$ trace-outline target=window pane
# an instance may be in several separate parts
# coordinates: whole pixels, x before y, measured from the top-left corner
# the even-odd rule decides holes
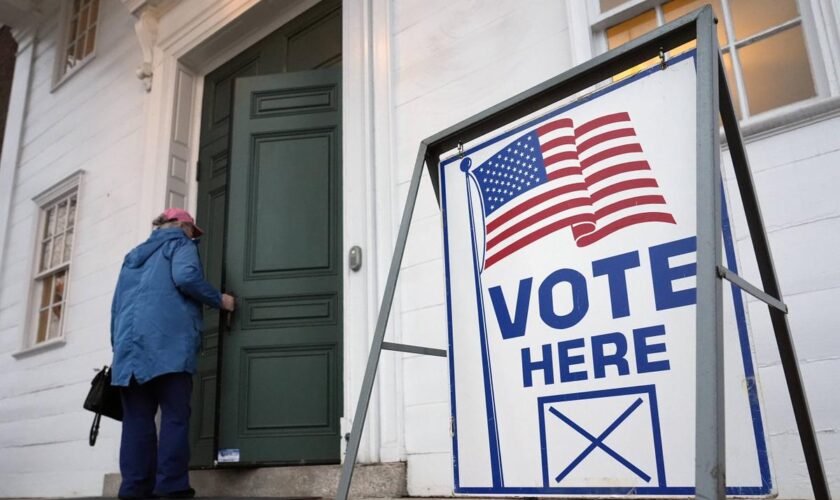
[[[635,17],[607,29],[608,45],[610,49],[614,48],[627,42],[657,27],[656,15],[654,10],[649,10]]]
[[[726,78],[736,115],[739,120],[741,119],[740,101],[736,85],[735,78],[732,66],[731,54],[723,54],[723,62],[726,74]]]
[[[57,220],[55,230],[56,234],[59,234],[65,230],[67,217],[68,205],[67,201],[62,201],[59,205],[57,211]]]
[[[50,260],[52,245],[52,241],[51,239],[42,243],[41,250],[41,258],[40,271],[44,271],[50,267]]]
[[[69,69],[75,66],[76,61],[75,54],[75,45],[71,43],[68,47],[66,55],[66,60],[65,69]]]
[[[63,254],[63,262],[68,262],[70,259],[72,251],[73,237],[73,230],[69,229],[65,235]]]
[[[76,61],[80,61],[84,59],[85,54],[84,52],[85,38],[84,33],[78,40],[76,45],[74,57]]]
[[[608,47],[611,49],[619,46],[657,27],[657,23],[655,11],[649,10],[640,15],[623,22],[607,29]],[[616,75],[613,80],[619,80],[658,63],[659,58],[653,58],[647,61]]]
[[[46,238],[50,237],[54,234],[55,212],[55,208],[53,207],[47,211],[47,214],[45,220],[45,226],[44,237]]]
[[[69,208],[67,224],[67,228],[72,228],[75,222],[75,215],[76,213],[77,199],[75,195],[70,198],[69,204]]]
[[[69,23],[66,41],[67,40],[68,45],[69,44],[73,43],[76,38],[78,33],[77,29],[78,17],[76,16],[71,16]]]
[[[57,273],[54,277],[53,282],[54,283],[53,290],[52,304],[60,304],[63,300],[65,285],[66,272]]]
[[[600,10],[602,13],[612,9],[626,2],[628,0],[600,0]]]
[[[743,48],[738,52],[743,72],[750,114],[756,114],[791,103],[815,96],[815,91],[801,25],[793,28]]]
[[[53,276],[49,276],[40,281],[41,291],[41,299],[39,305],[39,309],[43,309],[48,307],[51,303]]]
[[[799,16],[795,0],[729,0],[730,10],[732,15],[736,40],[740,40]]]
[[[42,342],[46,339],[48,322],[48,318],[49,310],[45,309],[39,313],[38,318],[38,327],[36,339],[36,343]]]
[[[60,265],[63,261],[64,234],[53,239],[53,243],[52,256],[51,260],[50,267],[54,267]]]
[[[669,22],[700,8],[704,5],[711,4],[715,15],[718,19],[717,28],[718,39],[721,46],[728,44],[726,35],[720,0],[674,0],[664,4],[663,9],[665,21]],[[676,51],[672,51],[672,56],[690,49]],[[692,44],[690,48],[694,48],[694,42],[689,42]]]
[[[96,27],[94,26],[88,31],[86,41],[85,51],[85,55],[88,55],[92,53],[95,45]]]
[[[55,306],[50,309],[48,333],[48,339],[58,338],[60,321],[61,317],[61,306]]]
[[[87,29],[89,22],[88,16],[89,16],[90,9],[86,7],[82,9],[79,19],[80,19],[79,24],[79,31],[80,33]]]

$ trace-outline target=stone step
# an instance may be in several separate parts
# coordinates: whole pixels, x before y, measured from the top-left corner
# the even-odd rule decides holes
[[[341,469],[341,465],[313,465],[311,466],[296,466],[245,468],[225,468],[190,471],[191,486],[195,489],[198,497],[297,497],[334,498],[339,480]],[[364,498],[398,498],[407,496],[406,477],[406,464],[402,462],[376,464],[358,465],[355,470],[351,486],[350,497],[355,499]],[[116,497],[121,479],[119,474],[109,474],[104,477],[103,497]]]

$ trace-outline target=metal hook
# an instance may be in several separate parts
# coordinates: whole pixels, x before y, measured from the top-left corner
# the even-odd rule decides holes
[[[660,67],[662,70],[666,69],[667,65],[664,51],[663,47],[660,47],[659,50]]]
[[[460,140],[457,144],[457,148],[458,156],[459,158],[463,158],[464,154],[463,156],[464,151],[463,144]]]

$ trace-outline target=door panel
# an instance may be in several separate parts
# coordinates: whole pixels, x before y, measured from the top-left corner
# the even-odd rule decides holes
[[[223,257],[227,207],[227,181],[234,82],[237,78],[341,66],[341,4],[339,0],[322,0],[318,4],[236,56],[205,77],[202,110],[198,172],[198,196],[197,223],[208,233],[201,239],[200,248],[206,276],[211,283],[220,287],[222,283]],[[230,403],[216,399],[217,370],[221,362],[219,354],[225,343],[218,340],[219,316],[216,310],[205,308],[202,350],[199,354],[193,392],[191,430],[192,467],[212,466],[216,455],[217,410]],[[264,304],[254,310],[253,321],[271,328],[302,321],[310,314],[320,318],[321,312],[308,312],[308,302],[329,300],[323,296],[315,295],[311,297],[282,299],[276,307]],[[302,93],[292,91],[285,93],[270,93],[256,98],[254,114],[294,112],[301,107],[313,109],[325,105],[322,93]],[[329,312],[329,321],[341,325],[340,312],[333,307]]]
[[[339,417],[341,409],[341,318],[340,107],[340,70],[332,69],[236,79],[228,188],[228,222],[225,252],[225,286],[238,297],[238,310],[223,340],[219,449],[238,449],[241,463],[329,463],[339,461]]]

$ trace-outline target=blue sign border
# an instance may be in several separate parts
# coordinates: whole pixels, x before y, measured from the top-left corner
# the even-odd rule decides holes
[[[451,286],[449,260],[448,223],[447,224],[445,166],[460,159],[458,155],[441,161],[439,171],[442,209],[447,320],[449,351],[450,400],[453,429],[452,436],[454,494],[528,495],[549,494],[591,495],[620,495],[632,493],[636,495],[694,495],[696,490],[693,486],[681,487],[672,486],[656,487],[506,487],[494,473],[494,487],[461,487],[459,477],[459,452],[457,438],[457,420],[454,369],[454,350],[452,324]],[[727,495],[768,495],[773,490],[764,431],[757,390],[755,371],[751,355],[742,291],[733,283],[731,288],[741,351],[744,368],[757,452],[761,484],[756,486],[727,486]],[[660,65],[650,68],[530,121],[468,149],[463,152],[465,156],[519,133],[546,119],[556,116],[662,70]],[[722,207],[722,227],[724,250],[727,267],[734,273],[738,273],[730,221],[724,192]],[[690,59],[696,64],[696,50],[691,50],[669,60],[669,66]]]

